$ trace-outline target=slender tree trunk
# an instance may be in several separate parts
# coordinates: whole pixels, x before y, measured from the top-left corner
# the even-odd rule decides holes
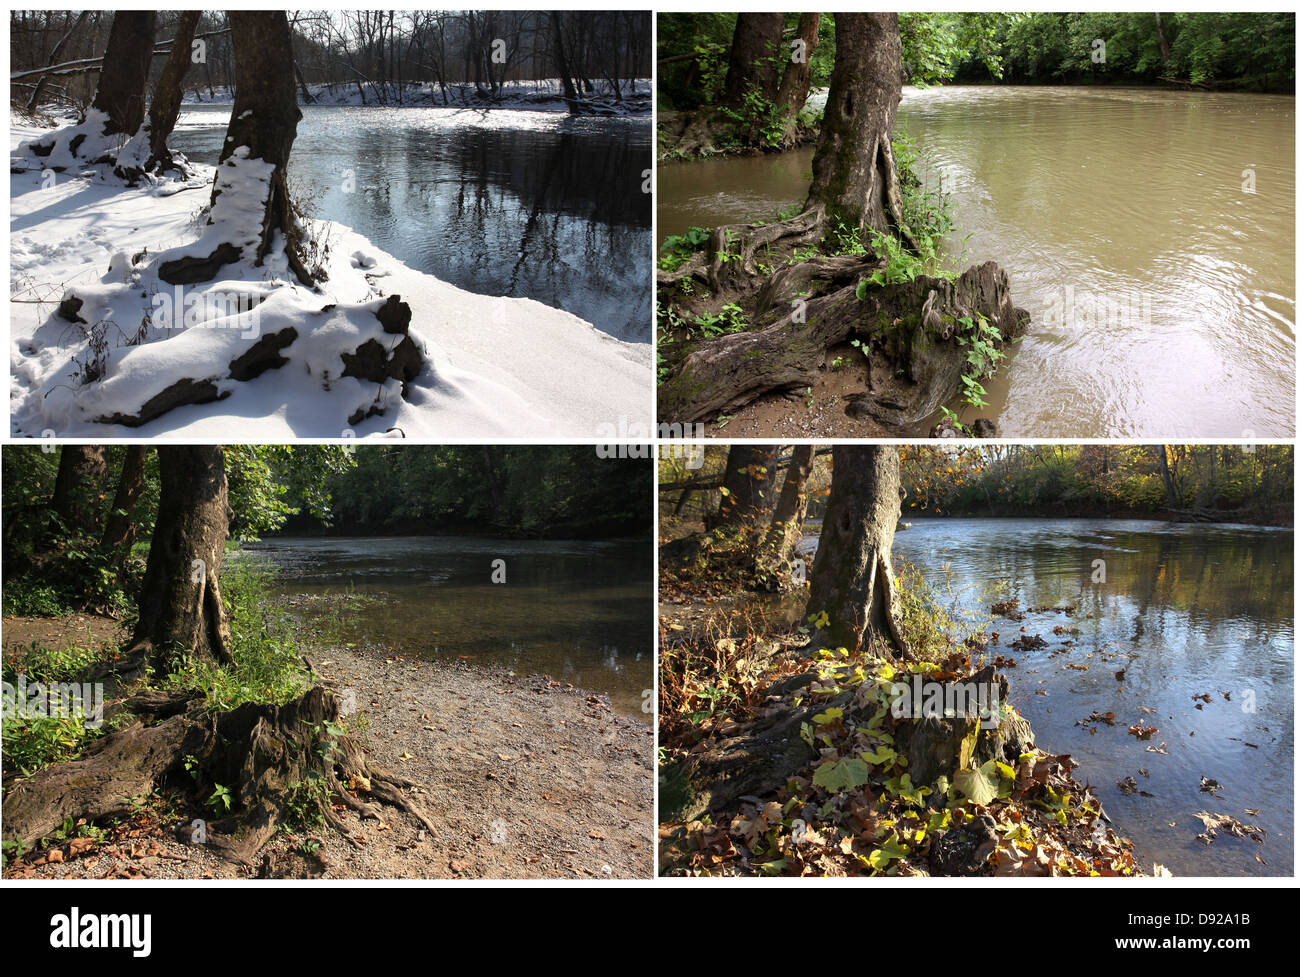
[[[128,550],[135,538],[135,523],[133,512],[143,488],[146,453],[146,446],[142,444],[132,444],[127,446],[118,485],[111,509],[106,520],[101,542],[102,548]]]
[[[73,24],[54,46],[46,64],[52,66],[58,64],[63,51],[68,42],[78,31],[91,11],[81,11]],[[26,107],[27,113],[32,113],[36,110],[51,75],[46,74],[41,76],[36,82],[31,96]]]
[[[891,555],[893,539],[901,511],[898,451],[894,446],[838,444],[834,447],[832,484],[811,579],[807,610],[810,618],[825,613],[830,620],[817,634],[822,646],[855,649],[890,643],[906,658],[911,654],[898,626]]]
[[[201,13],[200,11],[182,11],[176,24],[174,40],[155,90],[149,109],[150,158],[146,170],[167,169],[174,165],[167,144],[179,114],[182,99],[184,78],[191,63],[193,38]]]
[[[98,507],[93,503],[97,491],[108,474],[103,446],[79,445],[65,445],[61,450],[59,467],[52,499],[52,508],[66,531],[85,536],[96,536],[98,529]]]
[[[814,458],[814,446],[809,443],[794,446],[790,463],[772,519],[756,559],[758,565],[779,573],[790,564],[801,533],[808,502],[807,483],[812,471]]]
[[[710,523],[709,529],[749,526],[767,518],[772,509],[775,493],[772,469],[777,453],[776,445],[731,445],[723,481],[719,510]]]
[[[103,130],[105,134],[120,133],[130,137],[143,123],[148,75],[154,46],[155,15],[154,11],[115,11],[95,96],[91,108],[105,113],[108,117]]]
[[[794,50],[786,52],[787,59],[774,102],[781,108],[785,118],[785,133],[784,142],[788,145],[794,144],[797,127],[797,119],[804,106],[810,89],[811,72],[811,58],[819,43],[820,13],[801,13],[798,27],[798,39],[800,43]]]
[[[133,650],[144,655],[157,674],[166,674],[173,652],[213,658],[225,664],[232,663],[230,633],[218,583],[231,519],[223,447],[210,445],[187,446],[161,445],[158,449],[160,477],[159,508],[140,600],[139,616],[132,641]]]
[[[807,208],[821,210],[826,227],[833,233],[859,233],[864,244],[870,242],[870,232],[898,233],[910,243],[910,233],[903,226],[901,190],[890,139],[901,94],[901,44],[896,13],[836,13],[836,59],[814,159]]]
[[[1170,58],[1170,46],[1163,28],[1162,17],[1161,13],[1157,12],[1154,14],[1155,24],[1155,28],[1160,48],[1162,63],[1167,64]]]

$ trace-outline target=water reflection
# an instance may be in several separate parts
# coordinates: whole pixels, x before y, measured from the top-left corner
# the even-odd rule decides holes
[[[649,120],[636,118],[576,118],[543,112],[426,108],[306,107],[291,160],[291,180],[303,186],[313,213],[346,224],[413,267],[477,293],[526,297],[569,311],[620,338],[648,342],[650,326],[650,202],[641,189],[642,173],[650,164]],[[215,163],[223,136],[228,107],[186,107],[185,128],[172,138],[173,147],[204,163]]]
[[[529,674],[546,674],[582,687],[608,693],[618,711],[645,719],[641,709],[643,691],[652,686],[653,560],[649,544],[572,541],[529,541],[439,537],[408,538],[270,539],[251,546],[245,558],[270,559],[278,570],[277,591],[285,595],[354,592],[383,598],[362,608],[350,623],[348,640],[391,648],[400,654],[438,661],[468,659]],[[506,583],[491,583],[492,560],[505,560]]]
[[[1033,723],[1040,747],[1073,755],[1121,832],[1133,838],[1144,858],[1162,862],[1179,875],[1281,875],[1293,871],[1293,532],[1230,525],[1188,526],[1143,521],[922,519],[895,538],[894,557],[916,564],[950,607],[972,609],[985,618],[993,593],[1019,600],[1022,608],[1073,604],[1076,615],[1029,613],[1021,623],[1001,618],[988,622],[1002,637],[994,652],[1014,657],[1018,666],[1008,671],[1017,706]],[[1222,834],[1208,847],[1195,838],[1204,828],[1194,815],[1201,811],[1228,814],[1266,829],[1264,846]],[[1020,653],[1006,648],[1022,628],[1049,641],[1045,649]],[[1076,723],[1093,713],[1115,712],[1117,724],[1091,730]],[[1154,798],[1122,794],[1115,784],[1130,775]],[[1159,728],[1149,743],[1128,734],[1126,728],[1141,721]],[[1202,775],[1223,784],[1221,799],[1199,791]],[[1168,755],[1147,751],[1164,742]],[[1056,625],[1078,633],[1052,634]]]

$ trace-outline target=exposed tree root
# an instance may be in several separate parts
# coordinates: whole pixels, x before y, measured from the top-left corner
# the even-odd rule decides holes
[[[213,714],[192,701],[181,713],[174,710],[182,703],[151,692],[127,701],[163,718],[149,726],[141,721],[105,737],[77,759],[48,767],[10,786],[3,804],[4,837],[31,843],[52,833],[69,818],[94,820],[129,815],[136,800],[161,787],[198,784],[200,792],[214,794],[218,784],[230,793],[229,813],[219,810],[217,818],[205,826],[206,842],[227,857],[248,864],[285,821],[290,804],[301,791],[310,790],[315,799],[335,798],[364,817],[379,818],[381,804],[407,811],[434,835],[438,832],[431,818],[406,793],[417,785],[391,771],[369,765],[359,742],[339,730],[339,701],[331,690],[319,684],[285,706],[246,704],[228,712]],[[320,813],[329,824],[346,833],[345,825],[327,802],[319,804]]]
[[[863,300],[857,299],[856,282],[880,265],[878,259],[849,256],[818,257],[780,270],[768,277],[722,271],[723,265],[753,265],[758,247],[787,235],[798,240],[810,233],[801,220],[791,228],[788,221],[742,242],[734,259],[717,262],[714,241],[705,257],[695,257],[672,276],[660,276],[660,288],[676,286],[688,275],[722,289],[727,298],[741,281],[754,283],[746,302],[760,327],[689,346],[675,374],[659,387],[659,420],[679,423],[702,422],[741,407],[765,393],[797,390],[812,386],[824,365],[828,348],[852,339],[860,340],[889,366],[882,389],[873,389],[863,408],[882,425],[904,428],[924,420],[961,391],[967,348],[958,342],[959,319],[982,317],[999,330],[1003,347],[1026,330],[1028,315],[1012,306],[1007,275],[993,261],[969,269],[954,282],[922,275],[906,283],[869,288]]]

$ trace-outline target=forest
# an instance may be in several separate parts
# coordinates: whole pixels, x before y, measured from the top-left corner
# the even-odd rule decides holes
[[[669,875],[719,876],[1287,874],[1288,845],[1261,847],[1290,817],[1289,771],[1273,772],[1269,756],[1291,757],[1292,530],[1243,525],[1248,519],[1292,523],[1291,446],[980,447],[739,444],[707,451],[699,467],[668,458],[660,467],[660,871]],[[1267,754],[1235,758],[1232,770],[1214,757],[1218,742],[1267,729]],[[1252,798],[1250,823],[1203,796],[1232,774],[1234,798]],[[1231,705],[1234,689],[1277,680],[1264,713]],[[932,713],[919,708],[921,697],[948,705]],[[1191,667],[1207,653],[1213,666]]]
[[[1133,11],[1070,13],[953,12],[935,13],[909,11],[899,13],[903,69],[908,85],[930,85],[946,83],[1186,85],[1284,92],[1293,91],[1295,66],[1294,13],[1277,12],[1195,12],[1166,14]],[[737,15],[732,13],[697,14],[663,13],[658,19],[659,103],[661,109],[678,110],[716,103],[722,96]],[[814,33],[801,31],[797,21],[810,15],[785,14],[782,33],[808,40],[810,82],[813,88],[828,86],[834,61],[835,27],[832,16],[819,15]],[[1095,58],[1095,39],[1105,40],[1104,59]]]
[[[1164,519],[1191,522],[1216,521],[1288,526],[1293,524],[1294,452],[1289,445],[1050,445],[996,444],[937,448],[909,445],[900,447],[900,481],[904,494],[903,512],[919,516],[1097,516]],[[770,509],[775,503],[778,486],[804,449],[790,446],[711,448],[704,449],[701,464],[689,470],[669,459],[661,476],[661,520],[708,524],[738,499],[752,499],[755,509]],[[821,518],[830,475],[820,466],[809,474],[810,512]],[[829,458],[830,448],[823,448],[815,456]]]
[[[558,79],[565,95],[577,98],[596,93],[598,87],[617,100],[630,93],[629,80],[650,77],[649,14],[643,11],[598,12],[329,10],[293,12],[289,21],[295,79],[304,104],[341,92],[355,92],[363,104],[401,104],[411,98],[411,88],[432,85],[442,104],[447,104],[450,90],[467,87],[480,96],[498,97],[507,83]],[[30,112],[54,106],[87,107],[95,94],[93,74],[104,51],[113,17],[110,11],[16,10],[10,14],[11,68],[15,89],[10,98]],[[162,11],[148,16],[156,20],[155,64],[146,66],[155,85],[162,70],[162,59],[178,37],[196,39],[205,46],[205,56],[185,82],[185,91],[210,98],[235,89],[235,61],[229,17],[224,11],[184,13]]]
[[[459,846],[452,874],[535,875],[567,870],[598,875],[600,859],[626,874],[644,856],[620,829],[577,843],[578,826],[614,817],[615,798],[582,801],[588,774],[624,784],[617,804],[649,805],[651,759],[623,686],[581,689],[573,677],[604,681],[598,661],[619,653],[608,641],[645,641],[651,576],[648,546],[650,463],[646,458],[601,458],[592,447],[66,445],[55,450],[7,445],[3,451],[4,680],[8,689],[79,690],[75,710],[4,708],[4,847],[7,873],[29,878],[72,859],[86,872],[103,857],[117,877],[143,877],[123,839],[147,837],[150,858],[184,863],[194,876],[366,874],[425,877],[448,873],[446,847],[438,839],[451,822],[484,817],[479,783],[506,776],[432,745],[442,735],[464,738],[476,757],[505,756],[513,783],[545,776],[556,796],[569,793],[582,821],[537,812],[537,849]],[[513,755],[517,730],[608,761],[558,777]],[[303,537],[279,539],[296,524],[376,536],[401,533],[399,549],[371,540],[322,550]],[[391,826],[402,837],[378,868],[357,862],[354,852]],[[440,717],[418,730],[381,708],[386,694]],[[554,663],[568,683],[525,671],[533,663]],[[381,729],[395,748],[378,758],[369,737]],[[406,619],[436,622],[435,644],[426,644],[428,622],[405,629]],[[577,530],[594,542],[546,543]],[[543,714],[569,717],[549,733]],[[494,719],[485,723],[481,710],[490,698]],[[427,536],[447,526],[459,537]],[[566,616],[564,640],[551,636]]]

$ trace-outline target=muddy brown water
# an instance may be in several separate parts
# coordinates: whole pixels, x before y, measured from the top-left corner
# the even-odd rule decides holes
[[[952,193],[957,231],[948,244],[949,260],[961,265],[996,259],[1011,275],[1013,300],[1033,315],[1032,331],[997,378],[986,384],[990,406],[962,417],[993,416],[1005,436],[1114,437],[1291,437],[1295,426],[1295,157],[1294,98],[1286,96],[1109,88],[950,87],[905,91],[896,127],[931,156],[926,181]],[[661,165],[657,175],[658,238],[681,233],[690,227],[769,218],[806,195],[813,150],[807,148],[786,154]]]

